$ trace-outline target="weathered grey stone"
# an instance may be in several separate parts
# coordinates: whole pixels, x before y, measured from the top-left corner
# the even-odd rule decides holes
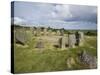
[[[68,37],[68,43],[69,47],[74,48],[72,47],[76,47],[75,46],[76,41],[75,34],[69,34]]]
[[[80,36],[80,44],[78,45],[83,45],[84,43],[84,33],[83,32],[79,32]]]
[[[65,35],[64,34],[64,30],[63,29],[59,32],[61,32],[61,36]]]
[[[25,31],[26,30],[19,30],[15,32],[15,35],[16,43],[24,45],[27,39],[27,35]]]
[[[39,39],[36,45],[36,48],[40,48],[38,49],[44,48],[44,43],[42,39]]]
[[[60,48],[65,49],[66,47],[66,40],[64,36],[63,37],[59,39],[60,44]]]
[[[86,64],[90,67],[88,68],[96,68],[97,66],[97,61],[96,57],[93,56],[89,54],[85,51],[82,51],[79,56],[80,61],[84,64]]]

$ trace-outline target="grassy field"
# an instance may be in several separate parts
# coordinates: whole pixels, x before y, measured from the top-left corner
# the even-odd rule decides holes
[[[82,64],[77,61],[77,53],[83,50],[85,50],[93,56],[97,56],[97,37],[95,36],[85,36],[85,44],[83,46],[72,48],[68,48],[64,50],[60,50],[59,48],[48,48],[48,47],[44,49],[40,49],[40,50],[34,47],[34,46],[36,42],[37,41],[33,38],[27,42],[27,45],[23,46],[22,46],[18,44],[14,44],[14,61],[15,61],[14,65],[15,73],[19,73],[32,72],[42,72],[57,71],[72,70],[85,69],[89,68],[88,67]],[[67,59],[70,57],[72,57],[74,60],[75,64],[73,64],[73,67],[69,68],[67,63]]]

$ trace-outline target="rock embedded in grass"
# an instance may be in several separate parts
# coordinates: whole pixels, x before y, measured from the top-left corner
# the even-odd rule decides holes
[[[81,52],[79,56],[79,58],[81,62],[81,63],[85,64],[89,66],[89,68],[96,68],[97,66],[97,58],[89,54],[88,54],[85,50]]]
[[[76,64],[76,63],[74,58],[72,57],[70,57],[68,58],[66,63],[68,68],[70,69],[74,67],[72,66]]]
[[[44,48],[44,43],[42,39],[39,39],[36,45],[36,48],[40,48],[38,49]]]

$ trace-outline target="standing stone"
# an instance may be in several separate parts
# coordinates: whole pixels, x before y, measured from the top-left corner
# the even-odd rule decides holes
[[[37,36],[37,28],[36,27],[33,27],[29,29],[31,30],[33,35],[36,36]]]
[[[36,45],[36,48],[40,48],[38,49],[44,48],[44,43],[42,39],[39,39]]]
[[[61,36],[65,35],[64,34],[64,30],[62,28],[61,32]]]
[[[84,43],[84,33],[83,32],[79,32],[80,36],[80,45],[83,45]]]
[[[60,39],[60,48],[65,49],[66,48],[65,44],[66,46],[66,41],[64,40],[66,40],[64,36],[61,38]]]
[[[57,35],[60,36],[61,34],[59,30],[57,30]]]
[[[76,42],[75,45],[79,46],[80,42],[80,36],[79,32],[76,32],[75,35]]]
[[[44,35],[47,35],[47,28],[44,28]]]
[[[76,47],[75,46],[76,41],[75,34],[69,34],[68,37],[68,41],[69,47],[74,48],[72,47]]]
[[[34,27],[30,27],[30,30],[33,35],[34,35],[35,28]]]
[[[19,30],[18,29],[15,33],[16,44],[17,43],[23,45],[25,45],[26,39],[27,41],[27,36],[25,30],[23,29]]]
[[[35,35],[40,36],[41,28],[39,27],[37,27],[37,34]]]

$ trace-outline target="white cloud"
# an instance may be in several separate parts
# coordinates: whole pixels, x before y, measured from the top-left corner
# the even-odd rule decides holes
[[[69,5],[56,5],[55,8],[55,17],[63,19],[64,18],[71,18],[72,16],[72,15],[69,9]],[[53,14],[54,16],[54,13]]]
[[[11,23],[17,24],[21,24],[25,22],[27,22],[23,19],[18,17],[15,17],[11,19]]]

